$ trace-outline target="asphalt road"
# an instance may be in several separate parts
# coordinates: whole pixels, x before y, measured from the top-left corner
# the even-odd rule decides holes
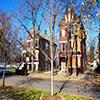
[[[54,91],[58,93],[58,92],[62,92],[67,93],[79,95],[88,97],[92,97],[100,99],[100,85],[94,85],[96,84],[91,85],[79,83],[75,83],[69,82],[65,81],[67,82],[62,82],[54,81]],[[46,90],[49,90],[50,92],[50,80],[35,79],[30,77],[22,76],[9,76],[7,77],[6,78],[6,83],[19,86],[24,86],[34,88]],[[2,78],[0,76],[0,82],[2,82]]]

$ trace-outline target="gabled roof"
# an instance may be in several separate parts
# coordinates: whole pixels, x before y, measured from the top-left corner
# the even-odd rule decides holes
[[[48,41],[50,41],[50,35],[49,37],[46,33],[39,30],[39,31],[35,28],[33,27],[31,27],[30,31],[34,28],[35,32],[34,34],[37,34],[37,32],[39,36],[44,39]],[[54,38],[54,42],[57,46],[57,43],[55,39]],[[31,37],[30,36],[29,33],[27,36]]]

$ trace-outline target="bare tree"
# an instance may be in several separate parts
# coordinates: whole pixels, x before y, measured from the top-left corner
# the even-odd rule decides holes
[[[16,53],[15,54],[15,50],[17,50],[18,50],[17,47],[17,45],[14,46],[14,41],[12,35],[11,37],[12,30],[11,15],[7,14],[9,13],[7,12],[0,11],[0,24],[1,28],[0,29],[0,59],[1,57],[0,62],[3,62],[4,64],[3,79],[3,88],[5,85],[5,69],[7,64],[12,61],[17,60],[16,56],[15,58],[16,54],[17,54],[19,53],[16,51]],[[13,40],[13,44],[12,42]]]
[[[54,37],[55,35],[56,37],[55,32],[59,32],[57,31],[56,31],[59,26],[59,20],[61,17],[62,13],[65,13],[63,12],[70,3],[70,1],[63,1],[67,4],[63,5],[65,4],[61,1],[57,0],[53,1],[55,0],[49,0],[51,1],[47,0],[46,0],[43,7],[42,7],[44,11],[43,22],[43,26],[45,22],[46,24],[45,23],[46,27],[49,26],[49,30],[48,31],[50,35],[50,48],[51,54],[50,52],[51,58],[50,62],[51,60],[51,95],[53,95],[53,70],[54,66],[53,64],[54,58],[55,60],[53,49],[54,51],[53,42]]]

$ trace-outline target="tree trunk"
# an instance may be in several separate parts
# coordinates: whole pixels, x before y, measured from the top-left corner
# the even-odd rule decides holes
[[[50,47],[51,55],[50,53],[51,57],[51,94],[53,97],[53,38],[52,25],[52,12],[53,4],[53,0],[51,0],[51,7],[50,20]]]
[[[76,46],[76,76],[78,76],[78,65],[77,54],[77,36],[75,36]]]
[[[6,62],[4,65],[3,77],[3,81],[2,86],[5,87],[5,74]]]
[[[99,66],[100,64],[100,20],[99,22]]]
[[[68,44],[67,48],[68,46],[68,51],[67,56],[68,54],[67,61],[67,75],[69,75],[69,71],[70,59],[70,43],[69,38],[70,40],[70,34],[68,32]]]
[[[32,72],[34,72],[34,57],[33,54],[34,56],[35,46],[35,42],[34,37],[35,33],[34,32],[34,22],[33,18],[34,20],[33,11],[33,7],[34,9],[33,4],[33,0],[31,0],[32,4],[31,10],[32,20],[32,26],[33,30],[32,41],[32,47],[33,45],[32,51],[33,55],[32,56]]]

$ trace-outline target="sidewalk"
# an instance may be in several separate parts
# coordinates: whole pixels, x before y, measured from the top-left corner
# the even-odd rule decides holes
[[[0,95],[0,100],[13,100],[15,99],[9,98],[10,97]]]
[[[60,81],[73,80],[80,80],[81,74],[77,76],[74,74],[70,76],[66,76],[64,72],[60,74],[54,73],[54,80],[56,81]],[[50,79],[51,77],[50,78],[51,74],[50,71],[46,71],[48,72],[38,72],[40,73],[35,72],[28,75],[29,76],[35,78],[46,79]]]
[[[66,81],[77,82],[89,84],[95,84],[100,85],[100,74],[97,73],[89,70],[87,71],[83,74],[80,74],[77,76],[74,74],[70,76],[63,75],[66,73],[62,73],[60,74],[54,73],[54,80],[57,81],[64,81],[62,82]],[[29,74],[28,77],[36,78],[39,79],[43,79],[50,80],[51,77],[49,76],[51,75],[50,72],[51,71],[46,71],[48,72],[44,72],[36,73],[37,72]]]

